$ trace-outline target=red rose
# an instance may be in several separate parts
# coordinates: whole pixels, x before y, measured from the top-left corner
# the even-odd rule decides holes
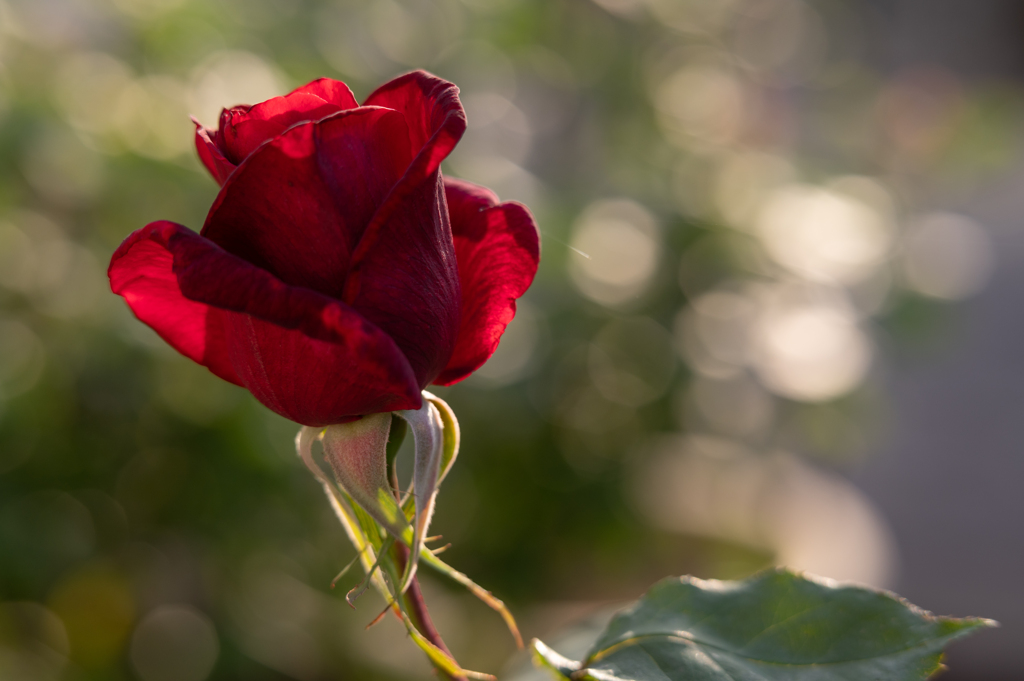
[[[173,222],[154,222],[130,235],[114,254],[108,271],[113,291],[123,296],[138,318],[152,327],[177,350],[229,381],[247,388],[269,408],[294,421],[313,427],[343,422],[360,415],[421,407],[421,390],[431,382],[446,385],[462,380],[488,359],[515,310],[515,301],[531,284],[539,259],[539,235],[530,213],[520,203],[502,203],[486,188],[441,177],[439,166],[465,132],[466,119],[454,85],[419,70],[380,86],[360,107],[345,84],[325,78],[258,105],[224,110],[217,132],[197,126],[197,145],[202,161],[222,186],[199,234]]]

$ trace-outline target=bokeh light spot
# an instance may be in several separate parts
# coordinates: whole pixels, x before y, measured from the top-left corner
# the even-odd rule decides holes
[[[68,639],[63,623],[54,613],[37,603],[29,601],[0,603],[0,678],[12,681],[59,681],[67,665]]]
[[[38,336],[26,325],[20,321],[0,318],[0,402],[25,392],[35,385],[41,375],[45,362],[45,352]]]
[[[994,263],[994,253],[988,234],[981,225],[967,217],[951,213],[932,213],[912,222],[907,231],[903,264],[907,282],[914,290],[932,297],[952,300],[966,298],[982,289],[989,279]]]
[[[657,267],[660,250],[659,236],[654,218],[645,208],[630,200],[602,200],[590,205],[579,218],[575,226],[571,246],[579,252],[570,256],[569,270],[572,281],[585,296],[599,303],[610,306],[620,305],[637,297],[645,290]]]
[[[142,681],[202,681],[210,675],[219,654],[218,637],[213,623],[201,612],[191,606],[181,605],[165,605],[157,608],[146,615],[136,628],[131,641],[130,655],[132,663]]]
[[[861,382],[870,366],[872,347],[849,307],[827,300],[798,300],[783,294],[768,303],[759,317],[755,331],[756,345],[755,367],[760,378],[769,389],[782,396],[796,400],[813,402],[829,400],[849,392]]]
[[[66,126],[51,125],[42,129],[27,148],[22,164],[22,171],[29,183],[40,195],[58,204],[73,206],[84,203],[94,198],[103,187],[105,166],[102,156],[88,147]]]
[[[850,483],[836,475],[825,473],[784,452],[757,454],[728,438],[694,435],[664,439],[632,482],[633,502],[652,522],[671,531],[726,539],[769,550],[775,554],[775,563],[833,578],[884,587],[891,586],[896,570],[896,551],[893,535],[875,505]]]
[[[54,86],[54,99],[63,110],[69,123],[78,130],[98,135],[108,133],[117,126],[111,112],[111,105],[119,100],[122,92],[132,81],[132,75],[128,66],[113,56],[100,52],[82,52],[73,54],[58,68]]]
[[[669,139],[682,147],[699,149],[709,146],[716,147],[730,144],[738,138],[744,125],[745,96],[741,83],[723,68],[715,66],[686,66],[665,80],[654,92],[654,102],[660,116],[660,120]]]
[[[89,566],[73,573],[57,584],[49,600],[50,607],[63,621],[68,633],[72,659],[87,667],[103,667],[119,654],[129,634],[134,617],[135,603],[128,584],[123,576],[110,569],[99,566]]]
[[[736,375],[720,379],[703,376],[697,377],[690,387],[687,406],[694,409],[702,422],[716,431],[728,435],[751,440],[758,440],[764,437],[775,421],[775,405],[772,396],[755,380],[745,373]]]
[[[756,231],[769,255],[780,264],[795,273],[815,282],[847,284],[854,283],[868,277],[887,256],[891,245],[890,227],[880,214],[868,204],[844,193],[802,185],[795,185],[778,190],[767,199],[757,218]]]

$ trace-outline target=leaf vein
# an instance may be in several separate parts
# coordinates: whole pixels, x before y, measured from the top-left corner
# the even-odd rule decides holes
[[[755,641],[767,634],[770,631],[794,619],[823,608],[830,607],[832,603],[821,603],[792,614],[766,627],[756,634],[750,639],[744,643],[743,647],[748,647]]]
[[[751,662],[775,666],[792,667],[829,666],[876,660],[893,657],[943,641],[948,637],[931,638],[910,646],[875,656],[823,662],[816,662],[804,663],[767,660],[742,654],[726,648],[693,638],[671,634],[646,634],[621,641],[615,645],[598,652],[587,662],[587,666],[608,657],[618,650],[635,644],[649,654],[643,647],[643,641],[649,639],[666,639],[679,641],[721,652]]]

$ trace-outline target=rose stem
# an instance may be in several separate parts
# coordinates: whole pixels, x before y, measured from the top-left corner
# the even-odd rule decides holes
[[[453,656],[433,624],[419,586],[418,576],[414,576],[404,596],[409,610],[410,617],[416,627],[426,639],[454,660]],[[405,564],[408,559],[409,548],[399,542],[395,542],[394,547],[398,559],[397,561],[400,575],[404,570]],[[452,676],[442,670],[438,669],[441,675],[453,681],[469,681],[465,676]]]

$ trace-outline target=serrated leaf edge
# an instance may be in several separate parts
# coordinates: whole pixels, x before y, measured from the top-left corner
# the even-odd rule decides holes
[[[891,591],[853,582],[841,581],[802,571],[795,571],[782,566],[762,570],[742,580],[703,579],[691,576],[667,577],[657,582],[632,605],[616,614],[609,623],[606,630],[612,627],[619,618],[632,616],[662,588],[679,584],[689,585],[703,591],[732,592],[748,587],[773,575],[779,575],[809,582],[832,589],[853,589],[870,592],[896,602],[921,618],[933,622],[951,622],[964,625],[956,631],[933,641],[950,641],[967,634],[979,627],[999,627],[999,622],[987,618],[971,617],[960,618],[935,615]],[[618,647],[621,642],[638,637],[630,637],[616,640],[602,650],[589,652],[583,663],[584,667],[603,651]],[[676,631],[670,634],[651,634],[655,636],[677,637],[698,642],[684,631]],[[767,664],[788,664],[771,662],[763,661]],[[709,644],[700,643],[709,647],[716,647]]]

